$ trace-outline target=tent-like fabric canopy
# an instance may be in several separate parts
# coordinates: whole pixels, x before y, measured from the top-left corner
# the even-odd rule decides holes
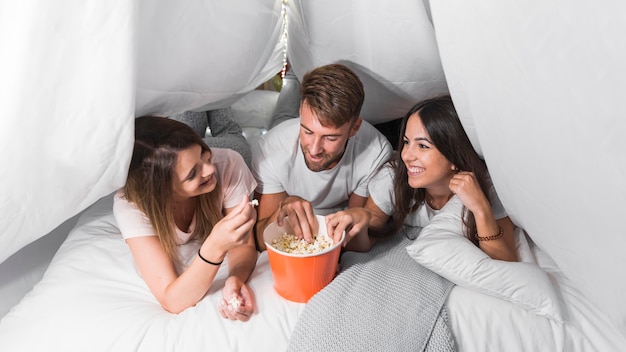
[[[219,0],[102,2],[93,0],[19,1],[1,0],[0,5],[0,151],[3,163],[0,173],[0,262],[123,184],[132,149],[133,117],[145,114],[168,114],[227,106],[281,71],[285,44],[290,62],[297,76],[318,65],[339,61],[355,69],[365,83],[367,96],[362,117],[378,123],[400,117],[414,102],[449,90],[471,138],[488,163],[496,188],[509,214],[554,261],[575,284],[620,331],[626,331],[626,302],[621,297],[626,281],[621,269],[626,266],[626,231],[621,217],[626,210],[626,110],[623,100],[626,93],[626,47],[622,44],[626,26],[626,3],[615,1],[450,1],[288,1],[286,38],[284,42],[283,0]]]

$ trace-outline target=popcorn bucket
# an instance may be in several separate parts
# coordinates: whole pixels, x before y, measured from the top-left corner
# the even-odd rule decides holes
[[[263,236],[274,281],[274,288],[282,297],[293,302],[306,303],[314,295],[332,281],[336,273],[342,243],[345,237],[345,231],[339,242],[320,252],[308,254],[301,254],[287,253],[274,248],[271,243],[286,233],[294,234],[286,218],[282,227],[275,222],[271,223],[265,230]],[[319,226],[318,236],[327,236],[325,216],[316,215]]]

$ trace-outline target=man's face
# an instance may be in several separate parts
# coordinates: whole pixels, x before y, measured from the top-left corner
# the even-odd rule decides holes
[[[325,127],[321,125],[318,119],[310,109],[307,103],[303,102],[300,108],[301,125],[300,130],[300,144],[305,160],[306,165],[311,171],[318,172],[323,170],[332,169],[340,160],[343,155],[349,138],[355,135],[360,125],[361,121],[360,117],[356,122],[351,123],[347,123],[337,128],[333,127]]]

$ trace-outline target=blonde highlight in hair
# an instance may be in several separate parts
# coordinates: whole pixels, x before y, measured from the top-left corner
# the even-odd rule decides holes
[[[123,189],[123,195],[126,200],[135,204],[149,219],[165,252],[174,263],[181,263],[177,250],[178,246],[173,209],[173,177],[179,151],[189,148],[195,145],[200,145],[203,151],[211,152],[209,148],[195,131],[185,124],[181,122],[161,117],[146,116],[135,119],[135,142],[126,184]],[[222,217],[219,200],[221,196],[221,186],[218,182],[214,191],[196,196],[195,218],[196,223],[190,240],[202,241],[207,238],[213,227]]]

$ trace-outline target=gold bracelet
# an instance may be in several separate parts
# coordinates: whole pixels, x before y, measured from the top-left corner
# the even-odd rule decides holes
[[[479,236],[477,233],[476,236],[475,236],[478,241],[487,241],[494,240],[498,239],[502,237],[504,233],[502,227],[499,227],[499,231],[498,234],[490,236],[485,236],[487,237]]]

